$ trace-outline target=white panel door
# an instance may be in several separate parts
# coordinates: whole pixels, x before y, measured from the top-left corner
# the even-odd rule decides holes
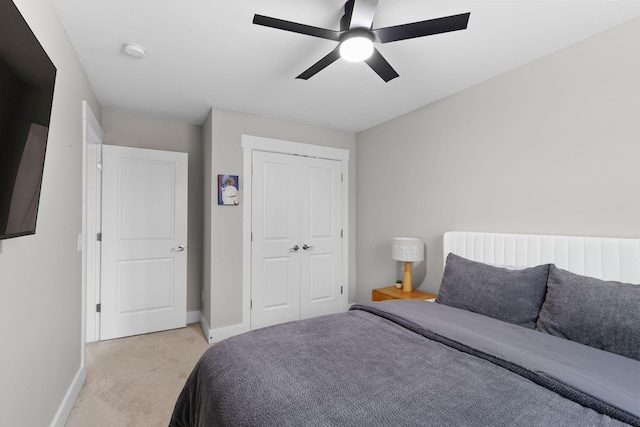
[[[337,161],[254,151],[252,161],[253,166],[252,185],[252,228],[251,329],[299,319],[338,312],[341,307],[342,267],[341,217],[342,211],[341,163]]]
[[[252,249],[252,306],[251,329],[257,328],[299,319],[300,314],[300,222],[298,212],[298,195],[299,182],[296,177],[298,173],[297,157],[255,151],[253,155],[253,177],[254,181],[252,199],[253,244]]]
[[[187,228],[187,154],[134,148],[103,145],[103,205],[101,306],[100,339],[102,340],[182,327],[186,326]]]
[[[342,294],[342,244],[341,240],[342,218],[342,202],[341,162],[332,160],[309,158],[300,158],[303,167],[301,171],[303,175],[300,181],[304,186],[300,192],[302,226],[301,233],[301,319],[340,311]]]

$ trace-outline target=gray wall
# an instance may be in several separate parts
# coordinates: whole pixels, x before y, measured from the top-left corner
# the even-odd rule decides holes
[[[242,207],[217,206],[217,193],[213,195],[218,174],[238,174],[241,187],[243,183],[243,154],[241,146],[241,138],[243,134],[346,149],[350,151],[349,177],[349,214],[350,218],[349,279],[349,300],[355,299],[355,220],[356,216],[355,195],[356,170],[355,165],[355,135],[351,133],[336,131],[252,115],[213,109],[204,126],[204,133],[211,136],[204,140],[205,162],[210,163],[205,168],[205,202],[211,215],[205,214],[205,220],[210,222],[205,228],[210,227],[210,234],[205,234],[205,253],[210,250],[210,257],[205,258],[204,288],[205,298],[209,299],[204,305],[210,309],[202,312],[212,328],[217,328],[239,324],[242,320]]]
[[[390,257],[391,237],[413,236],[425,238],[428,254],[425,280],[425,264],[417,265],[417,282],[423,290],[438,291],[442,271],[442,234],[449,230],[631,237],[640,237],[640,54],[640,18],[445,99],[357,134],[357,243],[358,300],[369,300],[371,288],[392,284],[396,279],[397,265]]]
[[[203,230],[203,203],[202,196],[203,192],[202,127],[195,125],[118,113],[104,110],[102,115],[104,136],[103,144],[189,153],[188,168],[188,258],[187,311],[197,311],[201,310]]]
[[[82,100],[87,99],[98,119],[102,112],[82,68],[62,26],[49,0],[13,0],[19,9],[57,68],[57,75],[36,231],[35,235],[6,240],[0,242],[0,336],[2,341],[0,355],[0,426],[45,426],[50,425],[74,378],[81,368],[82,321],[82,300],[81,253],[77,251],[78,233],[82,232]]]
[[[211,248],[212,244],[211,237],[211,215],[212,201],[215,199],[212,193],[212,160],[212,116],[213,110],[210,111],[202,126],[203,156],[202,155],[203,171],[203,223],[203,261],[202,284],[202,307],[201,312],[204,318],[209,322],[211,318]]]

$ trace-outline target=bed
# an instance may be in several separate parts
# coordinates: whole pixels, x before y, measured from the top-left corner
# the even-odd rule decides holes
[[[169,426],[522,426],[640,426],[640,285],[640,240],[450,232],[444,235],[445,267],[437,302],[400,300],[354,304],[348,312],[278,325],[239,335],[213,345],[197,363],[175,405]]]

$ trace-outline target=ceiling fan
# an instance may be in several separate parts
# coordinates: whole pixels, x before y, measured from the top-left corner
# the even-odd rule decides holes
[[[400,76],[374,46],[375,42],[386,43],[431,35],[467,29],[470,13],[456,15],[383,28],[372,29],[373,18],[378,4],[378,0],[348,0],[345,5],[345,13],[340,22],[340,30],[336,31],[293,22],[256,14],[253,20],[254,24],[336,41],[340,43],[336,48],[295,78],[307,80],[341,57],[350,61],[364,61],[386,82]]]

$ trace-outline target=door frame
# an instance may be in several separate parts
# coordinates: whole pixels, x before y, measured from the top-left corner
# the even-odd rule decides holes
[[[82,288],[83,292],[82,301],[82,318],[83,322],[82,333],[83,340],[87,343],[99,340],[100,316],[96,309],[100,296],[100,243],[97,238],[97,233],[101,232],[101,149],[103,142],[103,131],[101,126],[87,102],[83,101],[82,117],[83,122],[83,195],[82,234]],[[82,348],[82,359],[84,365],[84,342]]]
[[[295,155],[341,161],[342,185],[342,228],[343,232],[342,241],[342,283],[343,289],[341,305],[342,310],[346,311],[348,307],[349,283],[348,277],[349,269],[348,258],[349,238],[349,196],[348,192],[349,184],[349,150],[267,138],[243,134],[241,144],[243,151],[243,183],[242,187],[243,195],[243,277],[242,300],[242,331],[249,331],[251,326],[250,318],[251,314],[251,254],[252,208],[252,151],[260,151],[290,155]]]

